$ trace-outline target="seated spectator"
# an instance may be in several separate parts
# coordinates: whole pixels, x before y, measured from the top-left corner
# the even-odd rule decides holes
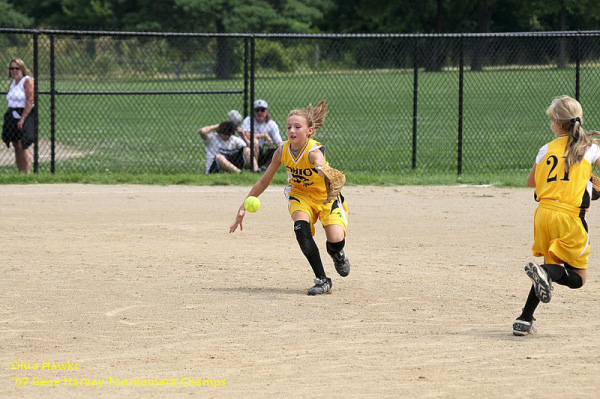
[[[255,119],[254,120],[254,152],[260,170],[264,171],[270,162],[274,152],[283,143],[277,123],[270,118],[270,114],[267,101],[260,99],[254,102]],[[241,127],[245,141],[249,144],[250,138],[250,115],[243,120]]]
[[[243,167],[250,164],[250,150],[245,141],[238,137],[234,136],[236,129],[236,125],[230,121],[226,121],[218,124],[203,127],[198,131],[206,145],[206,164],[205,173],[208,174],[220,172],[227,172],[240,173]],[[255,169],[257,169],[256,160],[253,161]]]

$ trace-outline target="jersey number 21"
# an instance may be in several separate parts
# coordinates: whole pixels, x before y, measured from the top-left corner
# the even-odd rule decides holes
[[[548,165],[552,164],[550,171],[548,175],[547,182],[549,183],[557,180],[557,174],[552,175],[558,163],[558,159],[555,155],[550,155],[546,161],[547,166]],[[561,181],[569,181],[569,176],[567,171],[565,171],[564,175]]]

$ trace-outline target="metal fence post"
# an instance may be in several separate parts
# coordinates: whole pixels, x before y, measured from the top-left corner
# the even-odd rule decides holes
[[[249,38],[244,36],[244,83],[243,106],[243,114],[244,118],[249,115],[248,108],[248,95],[249,75],[248,77],[249,69],[249,42],[248,44]]]
[[[255,112],[254,108],[255,94],[255,74],[256,70],[255,59],[255,37],[256,36],[252,35],[250,40],[250,123],[250,165],[250,169],[255,172],[254,167],[254,159],[257,154],[255,154],[254,137],[255,133],[254,130]]]
[[[462,173],[462,168],[463,124],[463,106],[464,72],[464,48],[463,37],[461,34],[459,41],[459,81],[458,116],[458,138],[457,171],[459,175]]]
[[[38,87],[38,32],[34,30],[33,37],[33,76],[35,84],[34,85],[34,107],[32,111],[33,115],[34,127],[34,143],[33,166],[33,172],[38,174],[39,168],[39,115],[38,110],[39,106]]]
[[[418,104],[418,39],[416,38],[414,39],[413,68],[413,114],[412,139],[412,170],[416,169],[417,157],[417,136]]]
[[[56,128],[55,113],[55,102],[56,98],[55,87],[55,36],[51,34],[50,37],[50,131],[51,153],[51,163],[50,170],[53,175],[55,172],[55,132]]]
[[[576,91],[576,98],[578,102],[580,98],[580,60],[581,56],[580,51],[580,34],[578,34],[576,38]]]

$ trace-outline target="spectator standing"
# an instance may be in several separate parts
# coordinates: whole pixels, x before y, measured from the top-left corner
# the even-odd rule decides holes
[[[11,143],[15,152],[15,159],[19,172],[24,173],[29,173],[31,169],[32,158],[28,149],[34,141],[34,124],[32,113],[34,106],[34,81],[29,70],[21,59],[14,59],[9,62],[9,68],[8,75],[12,80],[9,86],[7,96],[8,108],[3,118],[2,140],[9,149]]]

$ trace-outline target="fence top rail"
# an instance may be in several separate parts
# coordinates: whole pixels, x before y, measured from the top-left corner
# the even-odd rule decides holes
[[[428,33],[368,34],[364,33],[348,34],[327,33],[317,34],[268,33],[210,33],[176,32],[110,31],[84,30],[56,30],[9,28],[0,28],[0,34],[26,34],[49,35],[112,36],[134,36],[157,37],[219,37],[242,38],[301,38],[324,39],[371,39],[394,38],[415,39],[438,38],[496,38],[511,37],[515,38],[548,37],[600,37],[600,30],[584,31],[565,31],[531,32],[473,33]]]
[[[133,36],[156,37],[227,37],[240,38],[251,37],[253,34],[241,33],[214,33],[170,32],[116,31],[77,30],[48,30],[28,29],[6,28],[0,28],[0,33],[23,34],[54,35],[59,35],[70,36],[74,35],[79,36]]]
[[[252,36],[258,38],[322,38],[326,39],[333,38],[367,39],[390,38],[405,38],[414,39],[441,38],[491,38],[514,37],[521,37],[525,38],[536,37],[579,37],[583,36],[600,37],[600,30],[594,31],[564,31],[542,32],[516,32],[482,33],[436,33],[394,34],[288,34],[282,33],[272,34],[253,34]]]
[[[52,91],[44,90],[40,90],[37,94],[46,94],[67,95],[178,95],[201,94],[243,94],[244,90],[199,90],[177,91],[62,91],[56,90]]]

